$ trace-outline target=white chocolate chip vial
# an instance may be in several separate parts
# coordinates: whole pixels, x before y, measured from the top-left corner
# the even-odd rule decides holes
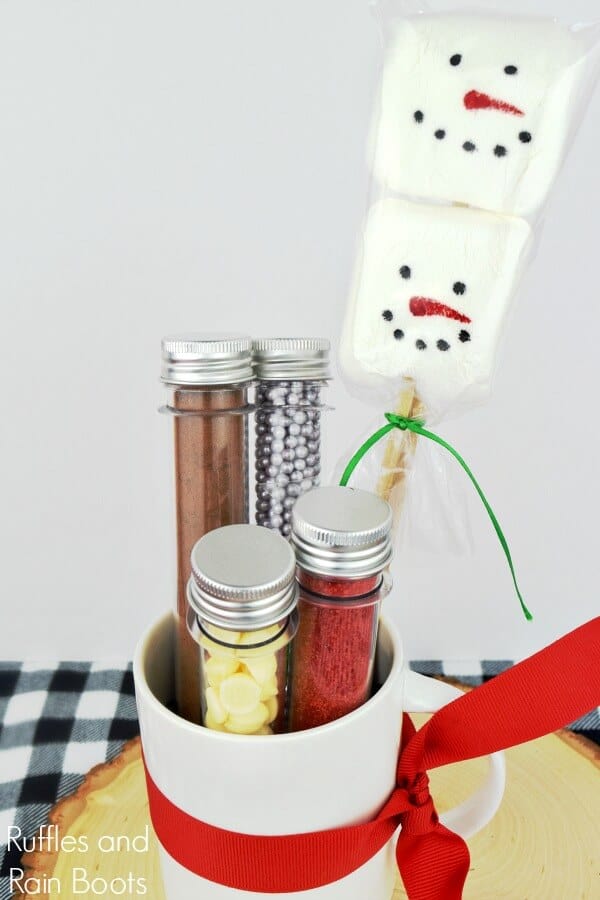
[[[319,484],[321,467],[321,419],[323,411],[322,392],[329,378],[329,340],[320,338],[273,338],[254,340],[252,347],[254,371],[257,378],[255,424],[256,431],[255,454],[256,523],[279,532],[285,537],[290,536],[292,509],[297,498]]]
[[[289,543],[276,532],[254,525],[239,524],[219,528],[202,537],[194,546],[191,556],[192,575],[188,584],[188,629],[200,648],[200,671],[202,725],[228,734],[265,735],[287,731],[288,675],[292,640],[297,629],[297,589],[295,579],[295,557]]]

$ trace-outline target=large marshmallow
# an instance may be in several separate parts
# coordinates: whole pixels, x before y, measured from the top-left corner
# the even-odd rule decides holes
[[[405,378],[412,378],[429,413],[435,414],[479,401],[488,393],[501,329],[528,247],[531,229],[524,220],[466,208],[417,204],[402,200],[387,199],[373,206],[368,217],[352,296],[347,311],[340,352],[343,371],[368,396],[388,405],[397,397]]]
[[[380,100],[373,131],[375,175],[389,190],[414,197],[464,203],[480,208],[529,217],[542,205],[561,162],[585,66],[586,46],[581,36],[550,20],[500,18],[472,15],[435,15],[403,19],[395,31],[385,61]]]

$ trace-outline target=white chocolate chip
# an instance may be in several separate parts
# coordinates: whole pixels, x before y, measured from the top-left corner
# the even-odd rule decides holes
[[[227,712],[223,707],[215,690],[213,687],[208,687],[205,693],[207,708],[207,717],[210,716],[213,721],[219,725],[223,724],[227,717]]]
[[[270,735],[274,734],[272,728],[268,726],[270,725],[263,725],[259,730],[255,732],[255,734],[260,735]]]
[[[207,679],[210,685],[214,687],[218,687],[224,679],[233,674],[239,669],[239,661],[236,657],[230,656],[213,656],[206,659],[205,664],[205,671]]]
[[[261,684],[260,699],[265,701],[272,697],[276,696],[278,692],[278,686],[276,678],[272,677],[266,681],[262,686]]]
[[[267,699],[265,704],[267,708],[268,712],[267,725],[269,725],[274,721],[277,716],[279,707],[276,697],[271,697]]]
[[[207,728],[221,732],[225,731],[224,725],[217,722],[214,719],[210,714],[211,713],[207,711],[205,718],[204,724]]]
[[[224,708],[230,715],[239,716],[252,714],[259,704],[261,691],[260,687],[249,675],[242,673],[236,673],[223,680],[219,690],[219,698]]]
[[[232,631],[215,626],[211,624],[205,626],[208,634],[217,640],[227,644],[236,644],[240,641],[241,633],[237,631]]]
[[[271,654],[254,658],[245,658],[243,661],[248,671],[257,682],[262,685],[275,675],[277,667],[277,660],[275,654]]]
[[[278,635],[281,629],[278,624],[254,631],[241,632],[238,643],[244,645],[252,645],[261,644]]]
[[[239,715],[230,715],[224,724],[225,729],[229,732],[241,734],[253,734],[258,732],[266,724],[268,716],[268,710],[265,704],[259,703],[251,712]]]

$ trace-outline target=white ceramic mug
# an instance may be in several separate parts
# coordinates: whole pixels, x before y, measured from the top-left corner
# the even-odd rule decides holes
[[[434,711],[461,694],[455,688],[405,670],[402,649],[397,630],[383,617],[379,633],[377,659],[380,688],[364,706],[335,722],[308,731],[274,736],[240,736],[214,731],[189,723],[170,711],[165,704],[174,697],[173,670],[174,623],[169,614],[148,630],[137,648],[133,667],[144,757],[153,782],[172,803],[195,818],[224,829],[247,834],[289,834],[316,831],[366,821],[380,809],[394,788],[403,711]],[[341,880],[299,894],[246,892],[210,882],[185,869],[161,848],[161,863],[167,900],[231,900],[235,898],[282,900],[295,896],[308,900],[389,900],[396,876],[395,837],[371,860]],[[463,804],[441,817],[446,825],[467,838],[490,821],[500,804],[504,789],[505,771],[503,754],[493,754],[485,784]]]

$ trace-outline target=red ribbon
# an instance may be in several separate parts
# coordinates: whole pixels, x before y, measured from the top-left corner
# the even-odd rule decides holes
[[[158,839],[168,854],[190,871],[206,879],[240,890],[270,893],[304,891],[343,878],[372,858],[402,825],[395,854],[409,900],[460,900],[469,865],[469,851],[463,839],[440,824],[428,786],[427,770],[496,752],[556,731],[600,704],[600,616],[579,628],[514,667],[442,708],[418,732],[405,715],[396,787],[377,817],[367,823],[320,832],[280,836],[256,836],[230,832],[199,821],[172,804],[161,792],[146,770],[151,817]]]

